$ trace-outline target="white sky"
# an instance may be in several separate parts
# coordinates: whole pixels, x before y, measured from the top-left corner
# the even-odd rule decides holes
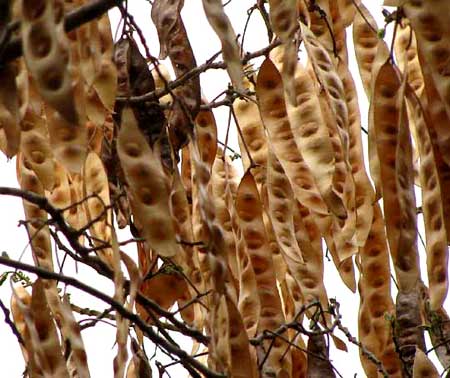
[[[186,1],[182,14],[192,47],[195,53],[198,66],[220,50],[220,43],[206,20],[200,0]],[[112,362],[115,355],[115,329],[108,325],[100,325],[82,332],[88,356],[91,377],[113,377]],[[1,238],[0,251],[7,251],[11,258],[18,258],[26,246],[27,240],[25,229],[17,227],[17,222],[24,217],[20,200],[0,196],[0,208],[2,212],[0,216]],[[357,316],[359,304],[359,296],[350,292],[340,279],[332,262],[325,261],[325,274],[327,290],[330,298],[334,297],[340,302],[344,325],[348,327],[351,333],[357,337]],[[24,369],[24,364],[19,345],[8,327],[3,321],[3,314],[0,314],[0,363],[2,376],[13,377],[20,377]],[[159,45],[155,29],[150,18],[150,9],[147,1],[141,0],[129,1],[130,10],[143,31],[152,54],[157,57],[159,53]],[[330,352],[333,364],[344,377],[365,376],[360,364],[357,348],[348,343],[349,353],[334,350],[333,344]],[[201,75],[201,81],[204,97],[210,100],[225,89],[229,80],[225,70],[212,70]],[[259,15],[255,12],[249,25],[245,41],[244,51],[255,51],[267,45],[267,37]],[[80,279],[113,295],[113,285],[95,274],[89,269],[80,268],[77,274],[72,261],[67,261],[65,273],[75,275]],[[225,8],[237,33],[242,32],[246,17],[246,11],[253,5],[254,0],[234,0]],[[360,81],[358,71],[353,54],[351,29],[348,29],[348,42],[350,61],[350,68],[356,82],[359,98],[363,126],[367,129],[367,115],[368,105]],[[4,156],[0,156],[1,186],[18,186],[15,174],[15,159],[8,162]],[[73,288],[69,288],[73,302],[80,306],[102,309],[106,307],[86,294],[82,294]],[[226,108],[214,110],[220,140],[224,142],[227,123],[228,113]],[[383,25],[381,1],[363,1],[377,20],[379,27]],[[10,300],[10,289],[7,281],[0,289],[0,299],[7,305]],[[232,127],[230,135],[230,146],[238,150],[236,130]],[[169,369],[172,377],[187,376],[180,370],[175,367]],[[114,9],[111,13],[113,28],[119,19],[119,12]],[[32,263],[31,252],[27,249],[22,260]],[[154,348],[148,343],[145,348],[150,357],[153,353]],[[162,363],[169,362],[160,352],[157,357]],[[137,256],[133,247],[127,250],[133,257]],[[190,349],[189,340],[180,341]],[[366,136],[362,134],[364,144],[367,150]],[[387,32],[387,41],[390,42],[391,33]],[[426,269],[423,265],[422,272],[426,275]],[[424,252],[419,243],[422,258]],[[6,270],[0,266],[0,274]],[[448,300],[445,307],[450,310]],[[338,333],[339,337],[346,339],[343,335]],[[435,364],[441,369],[439,363]],[[158,372],[154,370],[155,377]]]

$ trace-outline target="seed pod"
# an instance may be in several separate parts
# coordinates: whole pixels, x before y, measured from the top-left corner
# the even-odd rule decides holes
[[[1,137],[0,147],[9,159],[18,153],[21,137],[21,133],[19,121],[19,110],[18,93],[15,80],[17,73],[17,69],[15,65],[10,63],[0,69],[0,82],[2,83],[0,91],[0,139]]]
[[[122,123],[117,142],[117,152],[129,186],[132,197],[130,199],[133,212],[146,240],[155,251],[162,256],[168,257],[176,255],[181,247],[176,243],[173,222],[169,210],[169,189],[168,180],[163,170],[160,158],[147,144],[138,127],[132,110],[126,106],[122,113]]]
[[[238,139],[244,171],[250,168],[251,164],[249,153],[253,161],[256,165],[252,171],[259,188],[266,182],[266,177],[267,141],[257,104],[247,99],[238,99],[233,103],[233,107],[242,135],[239,134]]]
[[[439,175],[429,127],[430,120],[424,111],[419,100],[410,87],[407,91],[408,100],[415,115],[415,125],[417,136],[417,140],[421,163],[420,166],[420,175],[422,194],[422,205],[425,227],[427,262],[427,267],[430,295],[430,305],[432,310],[437,310],[442,306],[448,291],[448,237],[445,230],[444,213],[444,208],[442,204],[442,187],[439,179]]]
[[[385,215],[387,235],[391,254],[400,288],[405,291],[409,291],[416,286],[420,275],[419,271],[416,241],[417,231],[416,227],[415,200],[412,184],[412,163],[411,148],[407,125],[406,111],[402,104],[403,100],[400,81],[393,67],[390,62],[386,62],[380,69],[375,81],[374,94],[374,120],[377,150],[380,161],[384,210]]]
[[[361,274],[358,286],[361,299],[358,318],[358,329],[360,342],[382,362],[390,376],[401,377],[402,373],[401,363],[395,351],[390,324],[386,320],[386,314],[393,313],[393,302],[391,297],[389,259],[383,220],[380,207],[376,202],[373,206],[373,220],[366,244],[359,251],[359,267]],[[360,352],[360,358],[366,374],[369,378],[378,377],[376,366]]]
[[[78,124],[78,115],[75,107],[74,92],[72,88],[72,79],[69,43],[64,30],[64,9],[62,1],[41,0],[38,4],[30,0],[22,0],[22,14],[21,31],[24,57],[29,71],[35,80],[37,88],[43,99],[60,114],[61,121],[73,125]]]
[[[332,184],[335,168],[334,152],[327,125],[324,121],[314,83],[310,75],[299,62],[295,74],[295,90],[297,106],[293,106],[287,103],[287,110],[292,132],[298,147],[306,163],[310,169],[319,190],[323,198],[330,210],[338,216],[345,217],[346,212],[340,199],[333,191]]]
[[[428,66],[430,70],[432,79],[440,98],[444,105],[448,116],[450,117],[450,96],[449,98],[450,79],[448,76],[448,57],[450,53],[448,42],[450,39],[450,30],[448,27],[448,20],[446,15],[450,13],[450,4],[444,0],[434,0],[432,3],[419,0],[412,3],[405,2],[403,9],[407,18],[411,21],[411,26],[415,33],[419,50],[422,57],[422,66]]]
[[[441,377],[441,376],[434,365],[426,355],[425,353],[420,350],[417,350],[415,356],[413,368],[413,378],[421,378],[425,377],[430,378],[437,378]]]
[[[273,63],[267,58],[261,66],[258,76],[256,89],[261,117],[268,131],[269,137],[274,151],[289,179],[296,198],[301,202],[318,213],[327,214],[326,206],[322,200],[310,171],[302,157],[296,145],[294,137],[292,133],[287,115],[281,76]]]
[[[259,332],[266,330],[274,330],[284,322],[284,317],[282,311],[281,302],[278,291],[276,288],[276,279],[272,259],[265,234],[265,230],[262,215],[262,207],[257,190],[255,181],[250,172],[246,172],[239,185],[236,200],[236,209],[243,235],[247,248],[249,258],[254,270],[256,279],[257,291],[261,305],[258,327]],[[274,342],[272,348],[271,352],[262,366],[262,370],[263,374],[289,374],[291,367],[291,360],[289,353],[280,361],[281,357],[285,352],[286,345],[282,342]],[[259,350],[258,360],[264,358],[264,350]],[[270,342],[266,340],[266,347]]]
[[[100,158],[95,152],[90,152],[86,159],[83,175],[83,197],[88,198],[84,203],[87,219],[91,223],[90,232],[94,239],[95,246],[111,245],[111,238],[112,216],[110,206],[110,195],[107,175]],[[97,251],[98,255],[107,263],[111,266],[112,252],[109,246]]]
[[[227,63],[227,70],[232,83],[236,90],[240,91],[244,90],[242,83],[244,77],[240,59],[239,47],[237,43],[237,38],[230,21],[223,8],[222,2],[218,0],[202,0],[204,10],[209,23],[220,40],[222,45],[222,53],[224,61]]]

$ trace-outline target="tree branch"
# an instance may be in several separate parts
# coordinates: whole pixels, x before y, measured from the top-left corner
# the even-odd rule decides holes
[[[125,308],[122,304],[109,296],[94,288],[81,282],[74,278],[46,270],[42,268],[27,264],[4,257],[0,255],[0,264],[13,268],[23,270],[35,274],[44,279],[56,280],[65,283],[93,296],[109,305],[121,315],[140,328],[143,333],[154,343],[168,354],[177,356],[188,369],[193,368],[207,377],[212,378],[224,378],[225,375],[212,371],[198,361],[183,350],[175,346],[160,336],[138,316]]]

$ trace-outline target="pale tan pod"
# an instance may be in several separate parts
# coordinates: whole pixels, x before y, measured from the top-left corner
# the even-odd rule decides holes
[[[291,127],[292,133],[299,149],[313,176],[323,198],[330,210],[339,216],[345,216],[346,212],[344,206],[340,201],[340,198],[335,195],[332,189],[332,185],[335,168],[335,159],[334,152],[327,125],[324,121],[320,106],[319,100],[313,80],[309,74],[299,62],[296,70],[294,79],[296,100],[297,106],[292,106],[288,101],[286,104],[287,112]]]
[[[171,257],[180,252],[180,247],[176,242],[173,222],[169,210],[169,190],[168,179],[165,174],[159,156],[152,151],[139,129],[131,108],[125,107],[122,113],[122,122],[117,141],[117,152],[129,186],[132,196],[130,200],[134,215],[149,245],[159,254],[166,257]]]
[[[337,4],[341,15],[344,26],[346,28],[352,24],[353,24],[356,14],[357,11],[352,0],[337,0]]]
[[[233,104],[233,108],[237,118],[242,135],[237,136],[241,153],[241,157],[244,170],[250,169],[251,161],[247,153],[248,148],[251,158],[256,165],[252,171],[259,188],[265,183],[266,179],[267,140],[258,107],[256,103],[247,99],[237,99]]]
[[[22,136],[21,137],[21,151],[38,177],[45,189],[51,191],[55,184],[55,162],[48,138],[48,132],[44,120],[41,115],[35,113],[34,109],[30,105],[27,109],[21,123]]]
[[[219,0],[202,0],[204,10],[209,23],[220,40],[222,45],[222,54],[224,59],[227,64],[227,70],[233,85],[237,91],[243,91],[243,79],[244,77],[242,67],[240,60],[240,53],[235,32],[229,19],[224,10],[222,2]]]
[[[232,228],[232,224],[230,212],[227,206],[226,199],[227,173],[224,169],[232,170],[233,168],[227,157],[224,154],[222,150],[218,150],[212,169],[211,182],[211,191],[216,210],[216,216],[218,221],[222,226],[224,233],[224,239],[226,246],[226,253],[229,267],[234,279],[238,280],[239,278],[238,265],[236,257],[236,239]]]
[[[295,238],[295,231],[293,222],[295,203],[293,192],[289,182],[280,163],[270,148],[269,150],[267,168],[267,181],[268,207],[267,211],[274,229],[275,236],[281,249],[284,258],[291,272],[296,270],[293,267],[304,263],[300,249]]]
[[[236,208],[244,239],[247,247],[249,258],[255,272],[257,291],[261,305],[260,315],[258,325],[258,331],[269,330],[274,330],[285,322],[278,290],[276,288],[276,281],[271,254],[265,235],[265,229],[262,217],[263,210],[257,189],[255,180],[249,171],[246,172],[239,185],[236,200]],[[262,367],[262,374],[275,374],[276,377],[289,376],[291,369],[291,357],[289,351],[281,362],[280,359],[284,353],[286,346],[284,342],[275,342],[272,347],[272,350]],[[261,349],[258,358],[259,359],[264,358],[264,353]],[[266,348],[270,341],[266,341]]]
[[[411,89],[407,89],[408,100],[414,113],[418,147],[421,162],[419,170],[421,183],[422,197],[422,205],[425,228],[427,260],[427,267],[430,296],[430,306],[432,310],[437,310],[442,306],[448,291],[448,237],[445,229],[444,210],[442,203],[442,187],[439,179],[439,175],[428,124],[430,120],[424,111],[419,100]]]
[[[289,0],[285,1],[277,0],[269,0],[270,12],[270,18],[271,24],[276,35],[280,38],[284,45],[283,68],[281,72],[283,77],[283,81],[286,91],[289,103],[296,105],[296,99],[294,78],[298,57],[298,47],[294,39],[299,26],[296,0]]]
[[[172,80],[171,76],[166,66],[162,63],[158,65],[158,70],[154,69],[150,70],[152,75],[155,83],[155,89],[164,89],[167,83]],[[169,106],[173,102],[171,94],[167,94],[159,98],[159,104]]]
[[[394,46],[395,50],[395,55],[398,61],[398,67],[407,67],[407,80],[409,84],[415,92],[418,98],[421,97],[425,86],[417,49],[417,41],[414,33],[408,20],[405,19],[397,25],[396,38]]]
[[[67,121],[56,111],[47,106],[46,107],[47,127],[49,135],[50,144],[54,154],[55,158],[71,172],[78,173],[81,171],[87,152],[87,131],[84,124],[74,124]]]
[[[94,245],[99,246],[105,245],[107,246],[111,245],[111,239],[112,217],[110,205],[110,198],[108,178],[102,162],[100,158],[96,153],[91,151],[87,156],[83,172],[83,198],[90,197],[84,203],[87,219],[92,224],[89,230],[91,235],[94,239]],[[97,254],[107,263],[111,266],[112,252],[109,246],[105,248],[97,251]]]
[[[373,17],[363,3],[361,2],[358,6],[359,11],[356,12],[353,24],[353,42],[355,49],[356,60],[364,89],[368,98],[372,98],[372,85],[373,71],[375,67],[374,63],[378,50],[382,50],[386,58],[389,54],[389,49],[384,41],[378,38],[377,32],[378,30],[378,26]]]
[[[31,341],[30,331],[25,318],[28,317],[27,308],[29,307],[31,300],[31,296],[25,288],[21,284],[17,284],[12,289],[12,293],[10,303],[11,312],[13,321],[24,342],[24,345],[20,345],[24,360],[25,363],[30,375],[37,378],[43,377],[42,369],[37,364],[36,359],[36,355],[33,351],[33,345]]]
[[[284,92],[280,74],[271,60],[267,58],[262,65],[259,72],[257,82],[256,89],[261,117],[268,131],[269,140],[275,153],[288,177],[296,198],[310,208],[319,213],[325,214],[329,213],[320,195],[310,171],[298,149],[288,120],[284,98]]]
[[[344,155],[344,160],[347,161],[348,157],[348,146],[349,142],[348,131],[348,113],[342,81],[337,72],[335,64],[326,49],[307,27],[306,25],[302,25],[302,35],[305,42],[305,46],[317,80],[324,89],[326,99],[332,112],[341,141]]]
[[[356,241],[356,245],[360,247],[364,245],[371,227],[373,214],[373,210],[372,205],[375,199],[374,192],[366,172],[364,161],[361,133],[361,119],[359,109],[358,99],[354,82],[349,70],[348,66],[340,62],[338,65],[338,72],[342,80],[344,88],[346,101],[349,114],[349,151],[348,160],[350,165],[355,187],[355,194],[356,228],[355,233]]]
[[[403,9],[410,22],[416,36],[418,47],[423,57],[422,65],[427,65],[430,69],[432,78],[441,99],[444,105],[448,116],[450,116],[450,80],[448,73],[448,57],[450,53],[450,49],[448,45],[450,38],[450,28],[447,15],[450,13],[450,3],[444,0],[439,0],[427,1],[419,0],[412,3],[406,1],[403,5]]]
[[[21,138],[21,132],[19,120],[19,103],[18,92],[16,84],[17,66],[13,63],[8,63],[0,69],[0,82],[2,83],[0,91],[0,133],[5,140],[4,145],[0,142],[0,147],[9,159],[18,153],[20,144]]]
[[[399,96],[401,84],[396,72],[390,62],[386,62],[380,69],[375,82],[373,99],[374,103],[374,121],[377,150],[380,162],[381,183],[388,241],[399,285],[403,290],[408,291],[414,288],[420,276],[418,262],[417,249],[414,236],[417,231],[415,224],[415,206],[413,188],[409,185],[411,168],[408,164],[409,157],[407,126],[405,122],[406,112],[402,105],[403,97]],[[406,222],[404,228],[402,222]],[[399,152],[403,149],[403,154]]]
[[[239,283],[238,303],[237,305],[242,317],[243,323],[249,337],[254,337],[256,333],[260,314],[260,301],[257,292],[255,273],[247,252],[247,249],[236,208],[235,203],[235,197],[230,184],[230,180],[227,175],[225,198],[226,198],[226,203],[230,211],[231,222],[236,241],[236,255]]]
[[[358,287],[361,299],[358,317],[358,328],[359,338],[363,345],[377,357],[384,365],[390,376],[401,377],[402,373],[401,363],[396,353],[390,354],[385,352],[394,350],[391,327],[385,318],[386,314],[393,314],[393,304],[390,287],[390,264],[383,219],[379,203],[374,203],[373,208],[373,218],[370,231],[365,244],[359,251],[359,269],[361,273]],[[366,373],[369,378],[377,378],[376,366],[360,353],[361,362]]]
[[[316,37],[321,43],[329,52],[333,52],[334,44],[333,39],[334,33],[330,7],[330,0],[318,0],[312,4],[317,5],[317,8],[311,7],[313,9],[309,9],[310,25],[311,30]]]
[[[69,377],[65,361],[62,352],[62,348],[56,328],[53,317],[47,302],[44,290],[44,282],[39,278],[33,285],[31,302],[30,307],[30,314],[32,318],[37,332],[38,338],[33,340],[37,347],[42,353],[40,362],[45,376]]]
[[[422,350],[417,350],[415,356],[413,368],[413,378],[437,378],[441,377],[438,371],[431,361]]]
[[[64,14],[62,1],[55,2],[47,0],[41,2],[40,7],[36,9],[36,3],[31,0],[22,0],[22,16],[21,29],[24,58],[31,74],[36,81],[36,86],[44,100],[57,111],[61,114],[61,118],[69,124],[78,124],[77,110],[75,106],[74,93],[72,86],[72,79],[69,42],[64,31]]]

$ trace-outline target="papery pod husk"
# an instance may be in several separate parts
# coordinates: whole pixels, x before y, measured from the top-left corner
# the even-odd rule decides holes
[[[83,198],[90,197],[84,203],[87,219],[92,224],[89,230],[91,235],[94,239],[94,243],[97,247],[106,246],[96,251],[100,258],[106,263],[112,267],[112,252],[110,248],[111,242],[111,238],[112,216],[110,206],[110,198],[108,178],[100,157],[94,152],[90,152],[86,159],[83,174]]]
[[[30,376],[38,378],[44,377],[41,367],[37,363],[36,359],[37,355],[34,351],[33,345],[31,339],[30,330],[27,324],[27,320],[29,317],[29,308],[31,301],[31,296],[25,288],[20,284],[19,284],[12,288],[12,293],[10,303],[11,312],[12,316],[12,320],[23,340],[23,344],[20,345],[27,371],[29,372]]]
[[[356,229],[355,231],[356,245],[361,248],[365,243],[372,224],[373,212],[372,205],[375,199],[374,192],[366,172],[364,161],[362,140],[361,133],[361,119],[357,95],[354,81],[347,65],[339,61],[338,68],[338,72],[342,80],[344,88],[346,101],[349,114],[349,151],[348,160],[350,165],[355,187],[355,193]]]
[[[333,39],[334,33],[329,0],[317,0],[309,4],[310,28],[312,32],[320,42],[327,50],[329,52],[333,52],[334,48],[334,43]],[[331,29],[330,31],[329,26]]]
[[[352,0],[337,0],[337,5],[342,18],[343,26],[346,28],[352,24],[353,24],[357,11]]]
[[[376,202],[373,206],[373,218],[371,228],[366,243],[359,251],[358,267],[361,273],[358,287],[361,300],[358,317],[358,332],[361,343],[381,361],[390,376],[397,377],[402,377],[402,368],[393,344],[391,326],[386,320],[386,315],[392,314],[394,307],[391,295],[390,282],[389,256],[381,209]],[[378,378],[377,367],[360,352],[360,359],[366,375],[370,378]]]
[[[64,30],[64,12],[62,0],[54,2],[47,0],[42,0],[37,4],[31,0],[22,0],[22,17],[21,27],[23,50],[23,54],[29,71],[35,80],[37,88],[43,99],[60,114],[62,119],[69,124],[75,125],[79,123],[78,114],[75,104],[75,96],[73,88],[72,66],[69,42]]]
[[[271,24],[275,33],[283,43],[284,49],[282,76],[288,99],[291,104],[296,105],[297,103],[294,78],[297,62],[298,46],[295,40],[295,35],[299,27],[297,19],[298,19],[296,0],[281,1],[279,0],[269,0],[270,12],[270,18]]]
[[[194,252],[194,248],[190,243],[194,241],[192,223],[189,205],[184,187],[183,187],[178,169],[174,167],[172,179],[172,190],[170,196],[170,206],[171,214],[175,221],[174,224],[177,239],[181,241],[182,249],[183,253],[177,258],[177,262],[181,267],[184,273],[198,290],[202,291],[204,286],[199,268],[198,255]],[[190,324],[199,320],[200,315],[198,311],[200,311],[198,302],[181,311],[182,318]],[[187,291],[184,296],[193,298],[196,294],[192,285],[188,285]],[[181,298],[178,298],[179,306],[182,307],[185,301]]]
[[[237,99],[233,103],[233,107],[242,135],[238,134],[238,140],[241,153],[241,157],[244,170],[250,169],[251,161],[247,153],[248,148],[251,158],[256,165],[252,171],[259,189],[265,183],[266,179],[267,141],[264,129],[258,108],[256,103],[247,99]]]
[[[176,77],[178,78],[197,66],[196,62],[180,13],[184,4],[184,0],[169,1],[167,0],[156,0],[152,6],[151,16],[157,30],[160,43],[160,59],[170,58]],[[198,112],[201,100],[200,80],[199,76],[195,76],[184,85],[178,88],[174,91],[175,95],[172,112],[169,118],[169,134],[175,153],[188,142],[188,137],[192,132],[193,122]]]
[[[223,150],[218,150],[212,169],[211,182],[211,189],[216,211],[216,214],[218,221],[222,226],[228,264],[235,282],[239,279],[238,263],[236,256],[236,241],[232,226],[231,216],[226,201],[226,190],[228,177],[226,175],[233,175],[230,171],[234,169],[234,168],[228,160],[228,157],[224,154]]]
[[[378,38],[377,32],[379,29],[374,18],[362,2],[357,5],[359,10],[355,14],[355,18],[353,24],[353,40],[356,58],[364,90],[369,100],[372,96],[372,81],[373,73],[375,68],[374,63],[377,54],[377,50],[383,50],[388,57],[389,53],[389,49],[384,41]]]
[[[261,306],[260,314],[257,328],[259,333],[265,330],[275,330],[285,321],[280,298],[276,285],[276,281],[272,258],[265,234],[265,229],[262,216],[263,210],[254,178],[248,170],[239,184],[236,200],[236,209],[246,245],[249,258],[255,272],[257,291]],[[291,370],[291,358],[290,353],[284,353],[287,346],[284,342],[274,341],[270,353],[262,366],[262,375],[273,374],[277,377],[290,376]],[[258,347],[257,351],[259,364],[264,359],[270,340],[264,340],[265,348]],[[284,354],[284,359],[280,360]]]
[[[427,124],[433,148],[435,162],[439,177],[440,184],[442,188],[446,188],[450,183],[450,166],[446,160],[445,154],[447,154],[448,148],[448,139],[442,135],[446,135],[446,130],[440,130],[441,126],[450,122],[450,118],[447,114],[441,101],[436,101],[438,94],[436,89],[430,79],[430,74],[426,65],[421,65],[426,85],[426,94],[420,100],[426,113],[423,113],[429,115],[430,120]],[[450,236],[450,191],[446,190],[441,190],[441,201],[444,213],[444,222],[448,240]],[[421,58],[419,53],[419,59]]]
[[[162,256],[167,257],[174,256],[180,252],[180,247],[175,238],[175,232],[173,222],[169,210],[169,198],[170,192],[169,181],[163,169],[159,151],[150,148],[139,128],[131,108],[125,108],[122,113],[122,122],[117,141],[117,152],[129,186],[131,196],[130,200],[135,220],[140,231],[152,249]]]
[[[243,323],[249,337],[254,337],[256,333],[260,311],[260,301],[257,292],[256,278],[254,270],[248,255],[246,244],[240,224],[235,203],[235,196],[229,176],[229,172],[225,170],[226,176],[226,186],[225,195],[226,203],[230,211],[231,223],[236,242],[236,254],[239,282],[239,289],[237,306],[242,317]],[[252,356],[256,361],[256,356],[252,348]]]
[[[33,340],[33,343],[38,342],[39,348],[42,354],[40,362],[43,369],[44,375],[63,377],[69,377],[65,361],[63,357],[62,346],[60,343],[53,316],[48,305],[45,294],[44,283],[40,278],[33,285],[32,295],[30,307],[30,311],[34,325],[38,334],[38,339]]]
[[[0,91],[0,148],[8,158],[12,158],[19,151],[21,139],[21,130],[19,121],[20,121],[18,92],[16,82],[16,77],[18,69],[17,65],[14,63],[9,63],[0,68],[0,82],[2,83]]]
[[[450,82],[448,75],[448,65],[447,58],[450,53],[450,48],[447,43],[450,39],[450,30],[447,16],[450,12],[450,3],[444,0],[427,1],[419,0],[412,3],[406,1],[403,5],[403,10],[406,16],[411,21],[411,26],[416,35],[418,48],[422,57],[422,67],[425,66],[429,67],[432,79],[441,100],[445,107],[448,116],[450,117],[450,100],[449,96]]]
[[[398,349],[399,356],[403,364],[404,373],[410,375],[412,371],[416,349],[426,351],[426,347],[424,337],[420,309],[421,311],[421,296],[417,286],[409,292],[399,291],[396,300],[395,323],[394,332]]]
[[[269,138],[275,153],[288,177],[295,195],[296,199],[303,203],[316,212],[324,214],[328,213],[327,208],[320,195],[310,171],[302,157],[293,137],[287,115],[281,76],[273,63],[270,59],[266,58],[260,69],[257,80],[256,91],[259,102],[259,108],[262,119],[268,131]]]
[[[67,221],[74,229],[79,230],[87,226],[88,220],[86,210],[84,206],[83,185],[84,180],[82,176],[78,174],[69,175],[69,183],[70,191],[71,203],[65,217]],[[79,240],[81,244],[84,242],[84,235],[80,235]]]
[[[164,89],[167,83],[172,81],[171,75],[167,68],[164,64],[161,63],[151,70],[151,71],[155,84],[155,89]],[[159,102],[163,105],[168,106],[173,102],[171,94],[169,93],[159,98]]]
[[[329,209],[334,213],[342,217],[346,217],[346,211],[344,205],[341,200],[334,192],[332,187],[335,170],[335,161],[334,150],[327,126],[323,118],[319,100],[313,79],[299,62],[294,77],[296,101],[297,106],[293,106],[288,102],[286,102],[287,112],[292,130],[296,143],[313,175],[321,194]]]
[[[329,359],[329,346],[326,345],[325,336],[322,334],[315,334],[309,336],[308,340],[307,349],[307,362],[308,360],[307,369],[307,378],[332,378],[336,377],[331,363]]]
[[[29,105],[21,122],[21,151],[31,167],[38,177],[45,190],[51,191],[54,189],[55,181],[55,162],[48,138],[48,133],[45,122],[41,114],[36,113],[34,109]]]
[[[298,202],[294,211],[294,224],[297,242],[301,250],[303,259],[305,263],[302,267],[301,274],[297,278],[293,272],[290,272],[296,280],[303,293],[305,305],[315,301],[319,301],[323,309],[328,307],[328,298],[323,279],[324,275],[323,255],[322,248],[321,233],[307,208]],[[307,317],[312,317],[312,312],[306,312]],[[329,314],[325,314],[325,318],[329,321]]]
[[[114,62],[118,72],[118,95],[125,96],[139,96],[155,90],[155,82],[147,64],[146,59],[142,56],[136,43],[132,38],[125,38],[120,40],[115,44],[114,51]],[[172,169],[172,160],[168,137],[166,130],[166,119],[163,110],[160,106],[158,100],[152,102],[146,101],[136,103],[132,103],[128,105],[132,108],[140,130],[144,136],[147,142],[152,148],[157,141],[160,146],[160,150],[164,165],[168,169]],[[122,103],[116,103],[115,107],[116,117],[116,121],[120,123],[120,114],[125,105]]]
[[[415,213],[415,201],[412,183],[412,161],[410,140],[407,125],[406,110],[402,104],[404,100],[400,94],[402,85],[397,73],[388,60],[380,69],[374,84],[374,121],[377,151],[380,162],[384,210],[386,223],[387,236],[399,286],[401,290],[408,291],[415,287],[420,277],[416,241],[417,235]]]
[[[224,6],[220,0],[202,0],[202,2],[206,17],[209,23],[221,42],[223,59],[227,64],[227,71],[233,85],[236,90],[242,92],[244,89],[242,84],[244,76],[242,66],[240,60],[240,49],[237,42],[237,38],[232,25],[224,10]]]
[[[430,378],[438,378],[442,376],[438,371],[431,361],[423,351],[417,350],[415,355],[412,373],[412,378],[421,378],[425,377]]]
[[[410,105],[415,118],[415,124],[418,148],[421,162],[419,170],[422,193],[422,206],[425,228],[428,278],[430,291],[430,305],[432,310],[437,310],[442,306],[448,291],[448,237],[445,227],[445,210],[442,199],[442,194],[445,190],[440,184],[437,157],[433,148],[433,140],[430,130],[430,118],[423,108],[419,100],[411,88],[407,88],[407,94]]]

